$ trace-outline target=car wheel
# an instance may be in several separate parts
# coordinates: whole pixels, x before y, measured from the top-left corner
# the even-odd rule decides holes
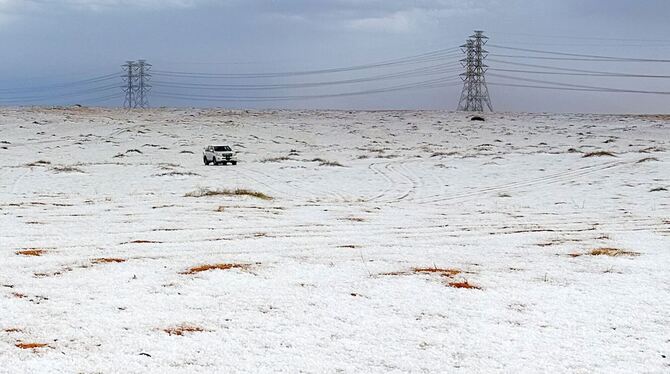
[[[221,162],[224,164],[222,165],[226,165],[229,163],[226,161]]]
[[[215,166],[216,165],[218,164],[216,157],[213,157],[212,162]]]
[[[237,161],[232,161],[232,163],[231,161],[232,165],[237,165]]]
[[[209,165],[209,161],[208,161],[206,156],[204,156],[203,159],[203,161],[205,165]]]

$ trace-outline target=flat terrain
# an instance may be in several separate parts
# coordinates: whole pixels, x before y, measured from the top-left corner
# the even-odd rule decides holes
[[[465,114],[442,112],[237,111],[156,109],[136,112],[81,108],[41,109],[0,109],[0,372],[317,372],[473,372],[668,373],[670,364],[670,117],[652,116],[489,114],[484,122],[472,122]],[[240,152],[238,166],[204,166],[201,151],[207,144],[228,144]]]

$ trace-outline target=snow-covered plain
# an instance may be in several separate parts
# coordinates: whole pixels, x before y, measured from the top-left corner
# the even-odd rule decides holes
[[[77,108],[43,109],[0,109],[0,373],[93,372],[469,372],[670,373],[670,117],[525,114],[489,114],[484,122],[471,122],[464,113],[427,112],[245,111],[155,109],[143,111]],[[229,144],[240,152],[238,166],[204,166],[200,150],[207,144]],[[245,188],[269,195],[272,201],[245,196],[185,197],[192,191]],[[241,267],[188,273],[193,266],[233,263]],[[592,249],[616,248],[618,256],[590,255]],[[612,156],[583,157],[597,151],[612,152]],[[46,344],[38,348],[20,348],[31,343]],[[421,271],[416,268],[442,268],[446,271]]]

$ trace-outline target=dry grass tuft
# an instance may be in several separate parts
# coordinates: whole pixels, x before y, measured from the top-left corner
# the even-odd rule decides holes
[[[276,157],[266,158],[259,161],[259,162],[264,163],[272,163],[291,160],[291,158],[286,156],[279,156],[281,157]]]
[[[111,263],[121,263],[126,262],[126,259],[118,258],[97,258],[92,260],[92,263],[96,264]]]
[[[659,159],[655,157],[645,157],[647,158],[643,158],[637,161],[636,163],[642,163],[646,162],[659,161]]]
[[[21,250],[16,252],[15,251],[16,255],[30,256],[41,256],[46,253],[46,250],[40,249],[28,249],[24,250]]]
[[[181,325],[172,327],[162,330],[170,335],[182,336],[186,333],[201,332],[206,331],[202,328],[197,326],[187,324],[183,324]]]
[[[16,333],[23,332],[23,329],[19,328],[5,328],[7,329],[2,330],[7,333]]]
[[[462,273],[462,271],[458,269],[450,268],[439,268],[435,266],[431,268],[412,268],[411,271],[406,271],[390,272],[379,274],[382,275],[400,275],[423,274],[435,274],[439,275],[443,277],[448,277],[450,278]]]
[[[349,217],[345,218],[342,218],[345,220],[355,222],[365,222],[366,220],[364,218],[360,217]]]
[[[123,244],[158,244],[162,243],[160,241],[142,240],[133,240],[133,241],[122,243]]]
[[[649,191],[652,192],[657,192],[668,191],[668,189],[664,187],[655,187],[657,188],[653,188]]]
[[[181,273],[186,275],[195,274],[202,272],[213,270],[221,270],[240,269],[245,270],[249,268],[248,264],[223,263],[222,263],[217,264],[209,264],[193,267],[186,271]]]
[[[22,349],[33,349],[47,347],[48,345],[44,343],[16,343],[15,346]]]
[[[629,251],[627,251],[615,248],[604,247],[600,248],[594,249],[588,253],[593,256],[600,256],[602,255],[614,257],[623,256],[638,256],[640,253]]]
[[[447,268],[446,269],[434,267],[432,268],[415,268],[412,270],[416,273],[430,273],[439,274],[440,276],[451,277],[452,277],[461,273],[463,272],[457,269]]]
[[[24,165],[28,167],[33,167],[50,165],[51,163],[51,162],[43,160],[40,160],[26,164]]]
[[[331,166],[342,167],[344,166],[340,163],[336,161],[330,161],[319,158],[315,158],[310,161],[314,162],[318,162],[320,166]]]
[[[225,206],[220,206],[216,209],[214,210],[217,212],[224,212],[225,210]]]
[[[480,290],[482,288],[471,284],[466,280],[467,281],[459,282],[452,282],[448,283],[449,286],[454,288],[467,289],[476,289]]]
[[[78,168],[71,166],[55,166],[50,169],[56,172],[73,173],[85,173],[84,171]]]
[[[587,153],[582,156],[583,158],[590,157],[600,157],[605,156],[612,157],[616,157],[612,152],[604,151],[594,151],[596,152],[591,152]]]
[[[264,200],[273,200],[272,197],[261,192],[251,190],[247,189],[240,189],[240,188],[232,190],[227,189],[219,190],[213,190],[201,188],[199,190],[187,193],[183,196],[188,197],[199,197],[222,196],[247,196],[256,198]]]

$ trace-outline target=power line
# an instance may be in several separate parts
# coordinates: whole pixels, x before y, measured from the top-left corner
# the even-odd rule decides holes
[[[533,79],[520,77],[495,74],[492,73],[491,76],[493,76],[505,79],[529,82],[533,83],[537,83],[546,84],[557,86],[562,86],[557,88],[575,88],[603,92],[635,93],[648,94],[653,94],[666,95],[670,94],[670,92],[662,91],[638,90],[625,89],[594,86],[582,85],[550,81]],[[497,85],[501,85],[499,82]]]
[[[590,70],[570,68],[561,67],[545,65],[533,64],[524,63],[501,60],[491,58],[489,61],[496,62],[509,65],[527,67],[547,69],[552,70],[572,72],[591,73],[611,74],[615,74],[628,75],[633,73],[618,73],[606,71]],[[662,75],[658,77],[663,77]]]
[[[32,86],[17,87],[9,88],[4,88],[0,89],[0,94],[7,93],[18,93],[34,91],[39,91],[51,89],[69,88],[69,87],[89,85],[89,84],[98,83],[115,79],[119,76],[117,75],[119,74],[113,73],[104,75],[76,81],[61,83],[57,83],[48,85]]]
[[[107,91],[114,89],[118,89],[118,85],[108,85],[106,86],[96,87],[78,91],[59,93],[45,95],[29,96],[13,96],[9,98],[0,98],[0,102],[7,103],[25,102],[32,101],[40,101],[58,98],[66,97],[87,95],[93,93],[99,93]]]
[[[198,77],[203,79],[220,78],[268,78],[287,77],[307,75],[327,74],[353,71],[415,63],[423,62],[442,61],[451,55],[455,56],[456,51],[458,47],[428,52],[423,54],[412,56],[370,64],[357,65],[346,67],[311,70],[267,73],[262,72],[250,73],[216,73],[194,72],[154,70],[155,76],[189,77],[194,78]]]
[[[388,74],[377,75],[363,78],[356,78],[343,80],[293,83],[275,84],[215,84],[174,82],[166,81],[155,81],[155,87],[163,87],[208,90],[264,90],[287,89],[312,88],[361,83],[368,82],[400,79],[434,75],[457,72],[456,63],[447,63]]]
[[[528,52],[553,55],[574,57],[594,59],[601,59],[609,61],[626,62],[642,62],[665,63],[669,63],[670,60],[664,59],[635,58],[610,56],[594,55],[550,51],[533,49],[523,48],[504,46],[492,44],[490,47],[509,50]]]
[[[645,78],[662,79],[666,79],[670,78],[670,75],[655,75],[633,74],[611,73],[600,73],[596,72],[582,73],[557,72],[537,71],[529,70],[513,69],[489,68],[489,70],[494,71],[510,72],[531,74],[552,75],[577,76],[607,77],[632,78]]]
[[[588,88],[566,87],[545,86],[535,85],[518,84],[508,83],[490,82],[489,85],[500,86],[513,87],[526,88],[545,89],[550,90],[573,91],[597,92],[616,93],[643,94],[666,95],[670,95],[670,92],[662,91],[631,90],[619,89],[610,89]]]
[[[460,85],[460,80],[456,80],[457,76],[447,77],[400,85],[375,89],[331,94],[296,95],[278,96],[254,96],[216,95],[183,94],[170,92],[154,91],[154,95],[159,97],[194,100],[199,101],[280,101],[303,100],[366,95],[415,89],[423,89],[449,86],[456,83]]]
[[[511,35],[528,36],[536,38],[561,39],[580,40],[608,41],[640,42],[647,42],[654,43],[659,42],[666,43],[670,43],[670,39],[653,39],[631,38],[619,38],[605,37],[589,36],[561,35],[554,35],[531,33],[500,32],[496,32],[496,34]]]

